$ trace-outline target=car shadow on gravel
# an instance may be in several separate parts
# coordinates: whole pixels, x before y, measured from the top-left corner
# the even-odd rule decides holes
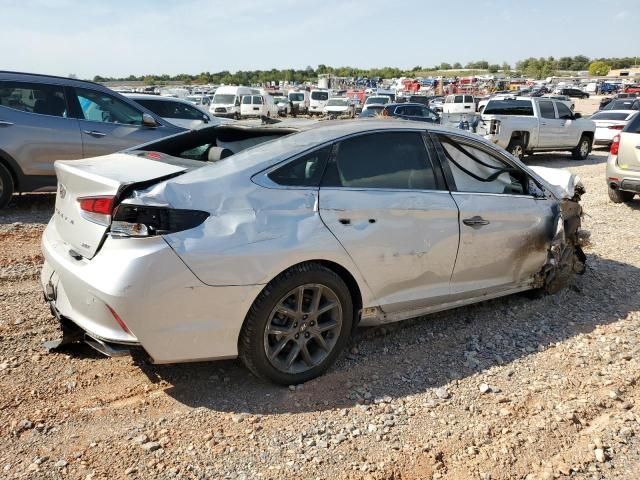
[[[640,304],[640,292],[634,287],[640,283],[640,271],[637,267],[589,254],[589,266],[585,275],[578,277],[572,286],[555,295],[531,301],[524,295],[515,295],[383,327],[359,329],[349,350],[333,368],[323,376],[296,388],[276,386],[256,379],[237,361],[227,361],[158,366],[141,359],[136,362],[151,381],[166,384],[165,393],[184,405],[224,412],[245,412],[255,414],[310,412],[348,407],[386,397],[393,399],[424,393],[435,402],[444,401],[435,396],[436,389],[461,379],[501,366],[501,382],[507,382],[516,370],[520,359],[554,347],[559,343],[578,335],[591,333],[597,326],[621,321]],[[579,365],[583,360],[567,358]]]
[[[32,224],[47,224],[53,213],[55,201],[55,194],[51,193],[31,193],[27,194],[14,194],[8,206],[0,210],[0,225],[13,223]]]

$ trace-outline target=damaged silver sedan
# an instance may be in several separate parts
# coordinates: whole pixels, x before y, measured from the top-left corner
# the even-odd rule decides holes
[[[305,128],[222,126],[184,133],[126,152],[93,159],[57,162],[58,189],[55,212],[43,236],[44,266],[41,279],[46,298],[63,329],[62,343],[82,340],[110,355],[139,346],[157,363],[240,357],[252,373],[280,384],[295,384],[319,376],[335,361],[356,326],[382,324],[528,290],[553,293],[584,271],[579,180],[565,170],[530,168],[474,134],[411,122],[367,120],[329,123]]]

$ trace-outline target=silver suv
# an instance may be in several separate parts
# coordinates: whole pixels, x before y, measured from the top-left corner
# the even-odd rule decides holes
[[[60,77],[0,71],[0,209],[8,204],[14,191],[23,192],[52,189],[56,184],[53,162],[60,159],[70,160],[104,155],[185,130],[171,124],[129,99],[101,85],[91,82]]]

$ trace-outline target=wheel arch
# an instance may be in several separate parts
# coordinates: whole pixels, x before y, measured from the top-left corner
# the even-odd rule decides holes
[[[510,143],[514,140],[521,140],[523,144],[524,149],[526,150],[528,146],[530,136],[530,132],[518,130],[511,133]]]
[[[360,320],[360,312],[363,307],[363,293],[361,285],[349,269],[338,263],[332,260],[317,258],[312,258],[292,264],[273,275],[260,291],[254,300],[255,301],[266,287],[277,278],[286,272],[304,264],[314,263],[323,266],[332,271],[344,281],[348,288],[351,296],[354,312],[353,328],[357,327]]]
[[[20,191],[21,185],[21,181],[23,174],[17,162],[6,152],[0,148],[0,164],[8,170],[12,177],[14,185],[14,189],[16,192]]]

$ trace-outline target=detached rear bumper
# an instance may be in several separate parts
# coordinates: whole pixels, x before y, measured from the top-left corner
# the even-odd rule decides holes
[[[166,363],[236,357],[237,353],[237,341],[246,313],[263,286],[259,285],[218,287],[211,287],[202,283],[185,265],[162,237],[142,238],[107,238],[98,254],[91,260],[76,260],[68,253],[69,247],[59,236],[53,221],[47,227],[43,236],[42,247],[45,260],[41,276],[42,287],[54,313],[61,319],[67,319],[84,331],[90,338],[110,344],[140,346],[158,363]]]

